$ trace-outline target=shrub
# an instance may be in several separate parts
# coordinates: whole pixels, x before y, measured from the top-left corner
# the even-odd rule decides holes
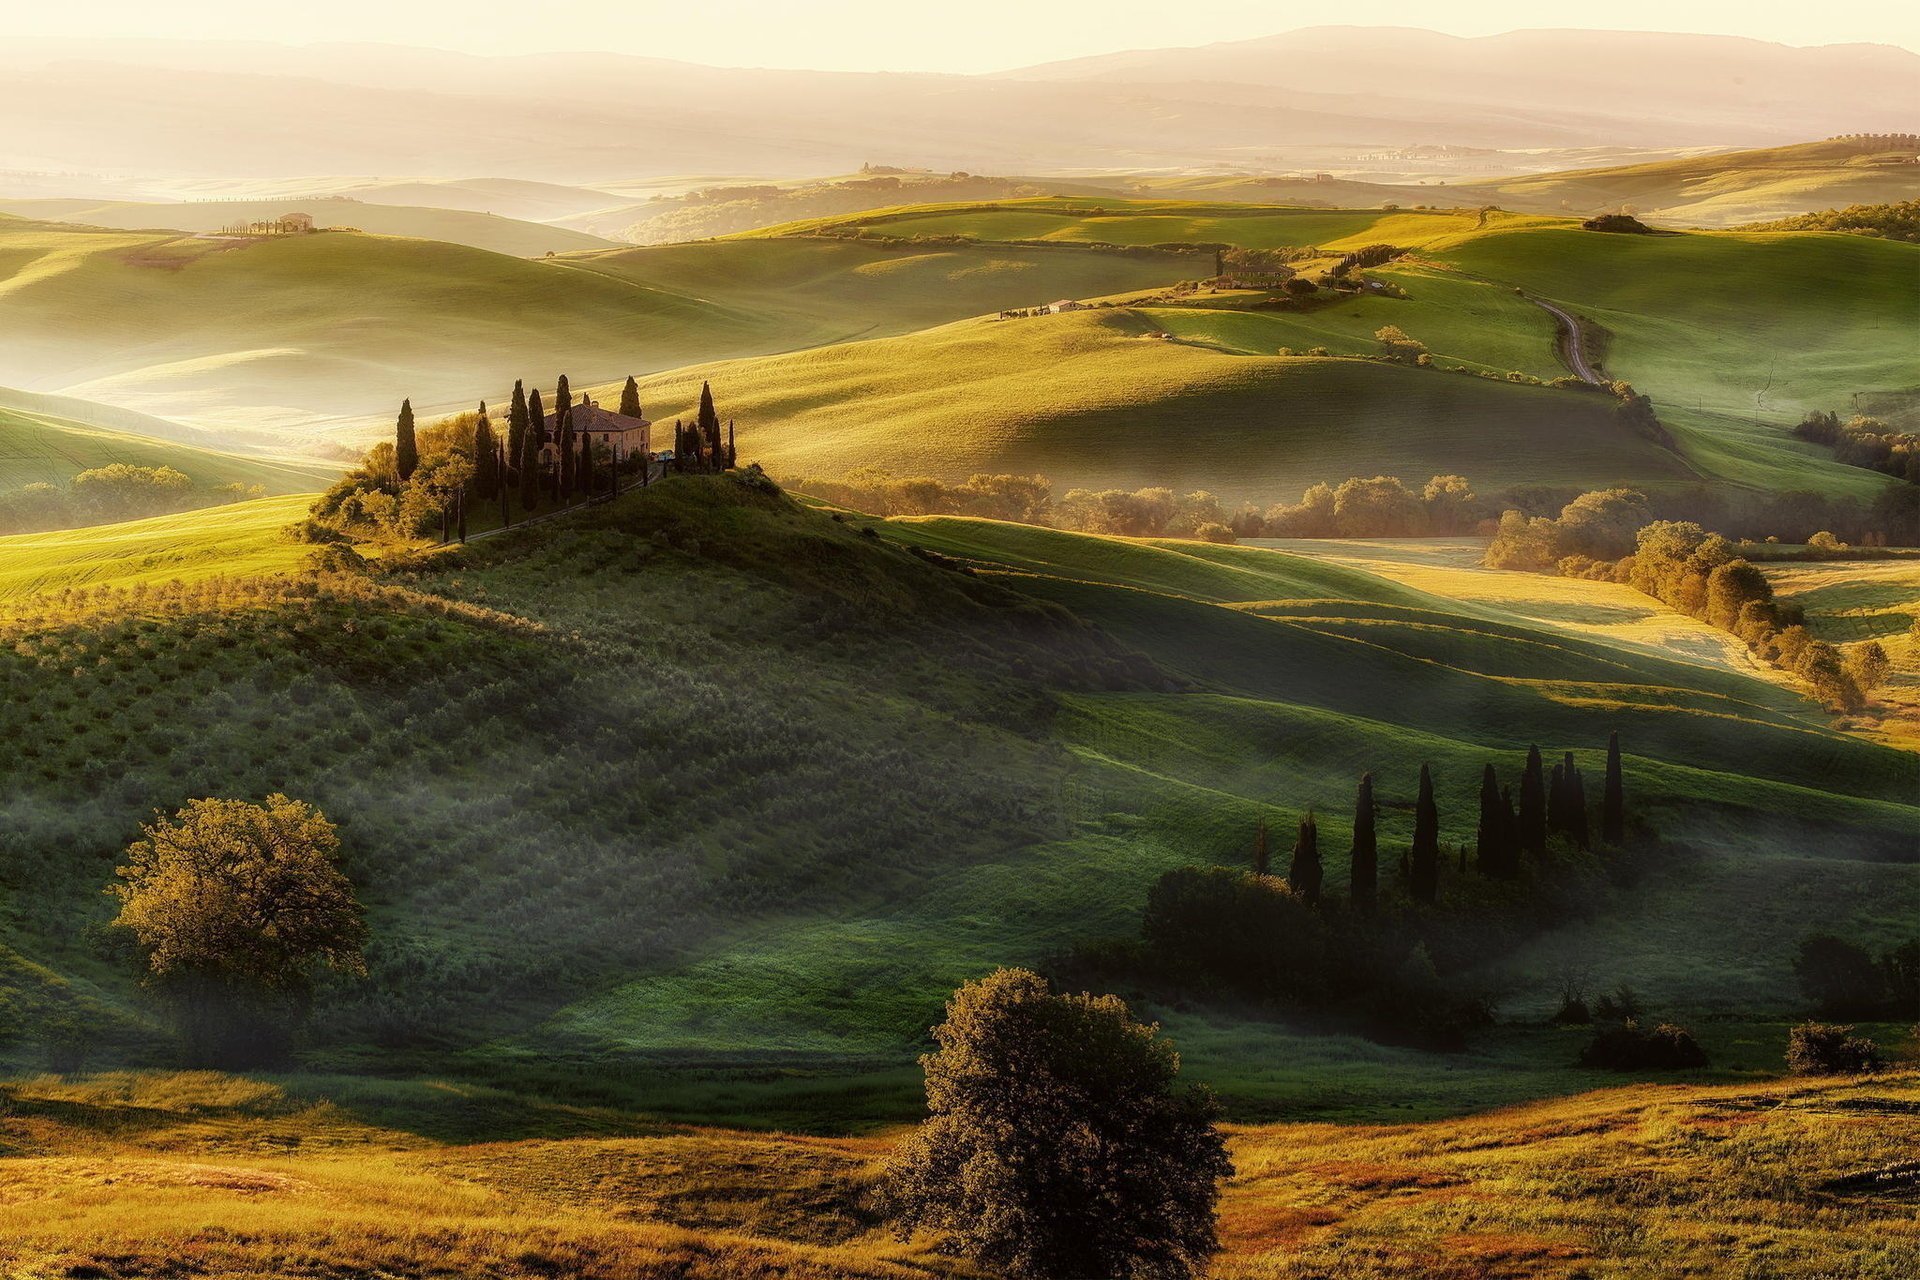
[[[1877,1012],[1884,998],[1885,986],[1882,970],[1865,949],[1835,936],[1822,934],[1810,936],[1801,942],[1793,966],[1803,993],[1818,1012],[1832,1016],[1863,1016]]]
[[[1875,1072],[1884,1066],[1877,1047],[1870,1039],[1852,1036],[1853,1026],[1807,1022],[1794,1027],[1789,1034],[1786,1063],[1791,1072],[1798,1075],[1857,1075]]]
[[[1686,1070],[1707,1066],[1707,1057],[1687,1028],[1665,1022],[1648,1031],[1632,1019],[1601,1029],[1580,1055],[1579,1064],[1584,1067],[1614,1070]]]

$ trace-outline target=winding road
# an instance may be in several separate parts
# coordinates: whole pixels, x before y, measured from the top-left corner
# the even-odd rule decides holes
[[[1528,300],[1555,316],[1559,329],[1559,344],[1565,361],[1576,376],[1589,384],[1602,385],[1608,381],[1595,372],[1586,359],[1583,339],[1578,321],[1570,313],[1551,303],[1529,296]]]

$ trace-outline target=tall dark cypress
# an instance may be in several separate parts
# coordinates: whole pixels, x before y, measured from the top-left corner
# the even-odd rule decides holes
[[[718,440],[719,421],[709,383],[703,384],[695,426],[703,438],[709,440]]]
[[[1587,851],[1590,847],[1590,830],[1582,776],[1578,768],[1572,768],[1567,783],[1567,800],[1569,831],[1579,849]]]
[[[535,388],[528,396],[528,422],[525,434],[521,464],[521,497],[523,507],[531,512],[537,505],[541,486],[542,450],[546,442],[547,424],[539,390]]]
[[[1258,823],[1255,834],[1252,855],[1252,869],[1255,876],[1266,876],[1270,869],[1270,842],[1267,822],[1262,818]]]
[[[1551,769],[1547,793],[1547,813],[1546,824],[1549,835],[1562,834],[1569,830],[1566,814],[1566,781],[1565,772],[1561,763],[1557,762]]]
[[[1311,811],[1301,822],[1288,873],[1289,886],[1310,905],[1318,905],[1323,879],[1323,869],[1317,844],[1317,825]]]
[[[1372,911],[1377,901],[1377,850],[1372,776],[1368,773],[1363,775],[1359,783],[1353,825],[1353,840],[1350,858],[1350,902],[1357,911]]]
[[[618,411],[621,415],[641,419],[643,416],[636,379],[631,374],[627,379],[623,388]]]
[[[573,495],[577,487],[577,449],[572,408],[570,404],[559,416],[558,429],[558,455],[556,471],[556,499],[563,501]]]
[[[528,402],[522,381],[515,380],[511,401],[505,455],[510,471],[517,477],[523,460],[529,420]]]
[[[396,426],[395,449],[395,468],[399,482],[404,483],[412,477],[418,467],[419,459],[413,411],[409,399],[405,399],[400,409]]]
[[[1506,840],[1506,815],[1502,806],[1500,790],[1494,766],[1490,762],[1484,766],[1479,801],[1479,815],[1475,844],[1475,866],[1482,875],[1504,879],[1508,873],[1504,857]]]
[[[486,499],[494,498],[499,479],[496,469],[497,449],[485,402],[481,401],[479,408],[472,449],[474,470],[473,487],[476,497]]]
[[[737,467],[737,450],[735,444],[735,433],[734,422],[730,419],[727,425],[727,449],[726,466],[730,469]]]
[[[1609,736],[1602,810],[1602,839],[1607,845],[1618,846],[1624,842],[1624,799],[1619,737],[1618,731],[1612,731]]]
[[[576,482],[580,492],[591,498],[594,492],[595,480],[592,436],[583,432],[580,438],[579,458],[576,469]]]
[[[1440,852],[1439,848],[1437,811],[1429,766],[1422,765],[1409,870],[1409,891],[1414,900],[1431,904],[1437,897]]]
[[[1537,857],[1545,854],[1547,827],[1545,781],[1541,754],[1536,744],[1530,748],[1522,778],[1518,812],[1520,849]]]
[[[1502,860],[1509,876],[1517,875],[1520,863],[1520,842],[1518,818],[1511,786],[1502,786],[1500,801],[1503,812],[1503,831]]]
[[[507,461],[508,455],[504,445],[496,445],[496,471],[499,476],[498,495],[502,528],[511,528],[511,518]]]

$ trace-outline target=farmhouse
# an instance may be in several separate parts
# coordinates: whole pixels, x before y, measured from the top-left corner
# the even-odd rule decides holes
[[[277,221],[278,230],[282,233],[306,233],[314,230],[314,218],[305,212],[289,212],[281,216]]]
[[[1059,314],[1086,309],[1086,304],[1075,300],[1066,299],[1055,301],[1042,309],[1047,312],[1053,314]]]
[[[615,461],[649,454],[652,422],[642,417],[634,417],[607,410],[584,398],[571,409],[575,435],[583,435],[606,447]]]

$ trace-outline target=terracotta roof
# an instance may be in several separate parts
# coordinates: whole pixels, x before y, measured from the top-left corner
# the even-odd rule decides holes
[[[583,402],[573,406],[571,411],[574,430],[578,432],[623,432],[649,428],[653,423],[643,418],[636,418],[609,411],[590,402]]]

